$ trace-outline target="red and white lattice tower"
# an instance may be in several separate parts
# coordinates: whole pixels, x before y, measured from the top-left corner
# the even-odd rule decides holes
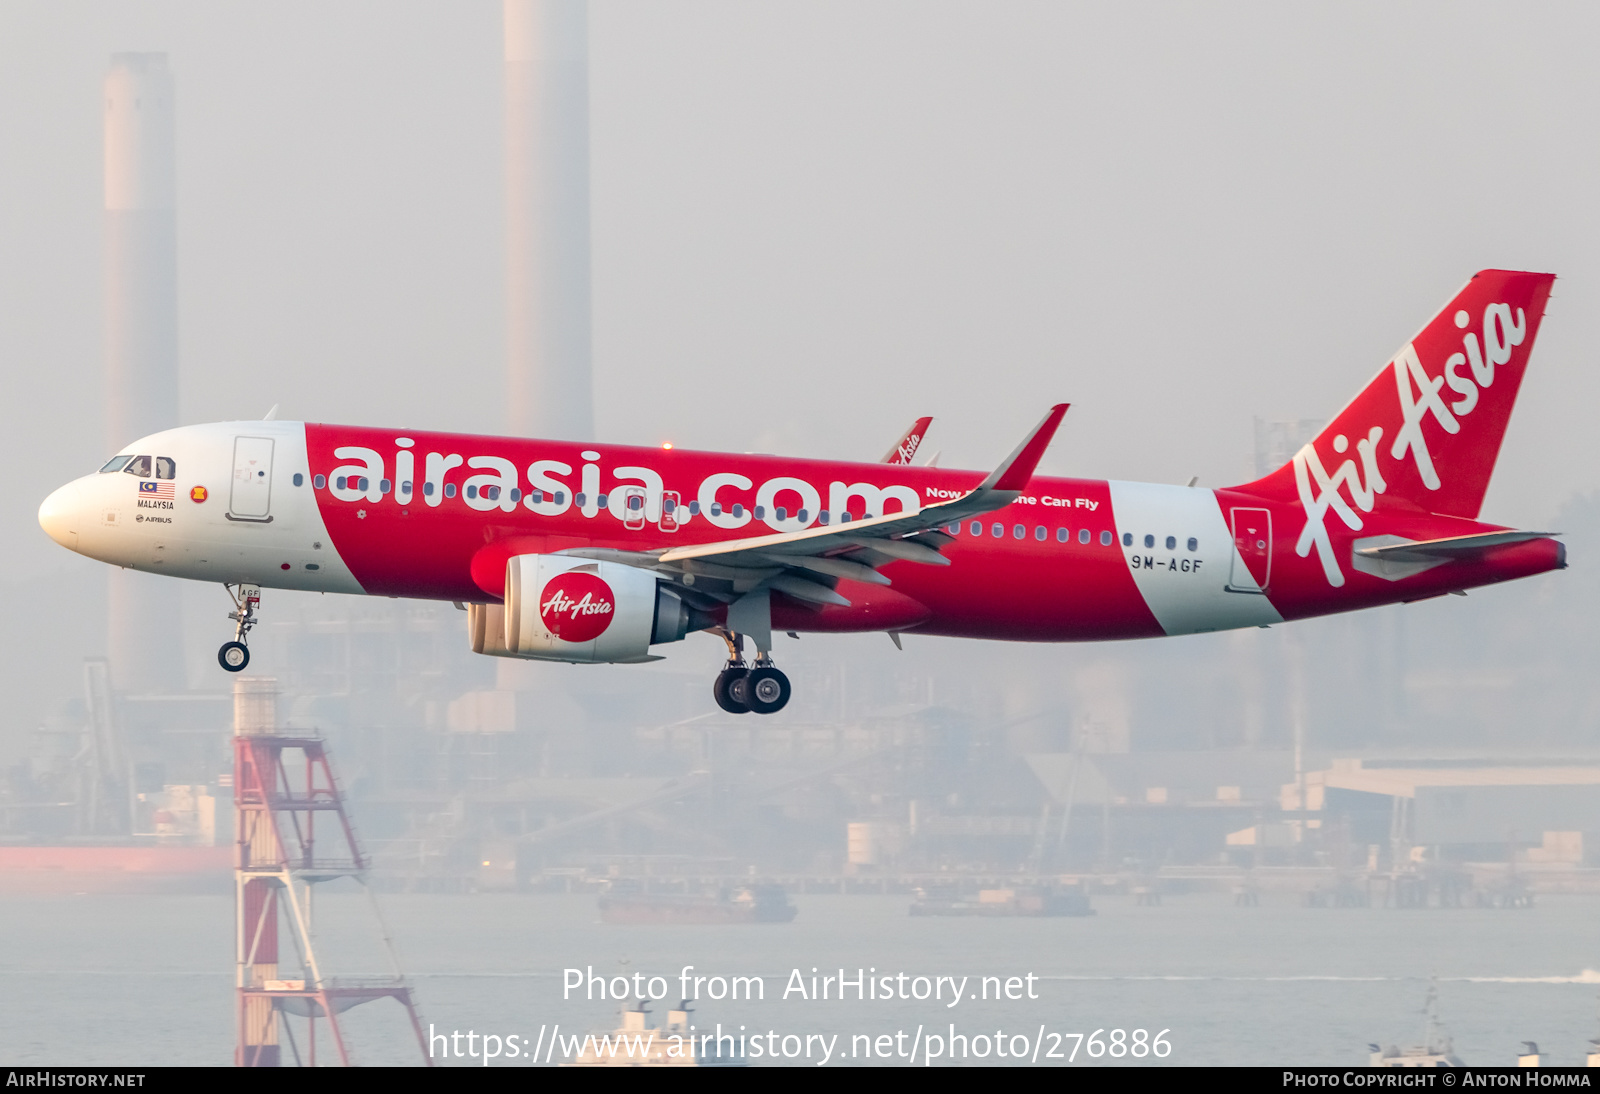
[[[341,1064],[350,1065],[350,1052],[337,1016],[345,1010],[373,999],[393,998],[405,1009],[425,1062],[431,1065],[413,996],[395,961],[392,944],[366,882],[367,861],[358,844],[322,738],[302,733],[284,734],[277,731],[275,680],[252,676],[235,682],[234,782],[236,859],[236,1065],[277,1066],[291,1062],[316,1067],[318,1020],[325,1020]],[[354,979],[326,977],[312,944],[312,885],[348,876],[367,890],[376,926],[389,958],[390,976]],[[280,936],[290,941],[290,970],[280,969]],[[304,1048],[290,1016],[300,1017]]]

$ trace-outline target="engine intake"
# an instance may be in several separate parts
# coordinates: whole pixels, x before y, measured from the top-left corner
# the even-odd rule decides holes
[[[626,663],[651,660],[649,645],[682,640],[690,631],[715,625],[715,619],[691,606],[649,571],[623,564],[552,555],[529,554],[510,558],[506,567],[504,604],[469,605],[469,635],[473,652],[497,656],[582,663]]]

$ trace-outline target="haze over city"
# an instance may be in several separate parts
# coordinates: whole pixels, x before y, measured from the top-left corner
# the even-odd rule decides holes
[[[776,638],[796,699],[762,727],[791,730],[910,718],[929,757],[958,740],[1009,759],[939,784],[943,805],[1004,802],[1026,756],[1074,752],[1298,754],[1286,778],[1357,753],[1590,761],[1600,741],[1600,681],[1591,669],[1600,601],[1600,435],[1588,421],[1600,391],[1588,344],[1600,309],[1600,74],[1591,63],[1600,17],[1591,5],[1089,5],[927,2],[630,5],[588,4],[592,347],[598,442],[873,461],[922,414],[941,466],[989,470],[1054,402],[1072,403],[1040,473],[1222,487],[1257,478],[1263,426],[1328,422],[1479,269],[1549,271],[1558,277],[1482,511],[1484,521],[1563,534],[1569,569],[1455,596],[1263,629],[1135,642],[1040,645],[878,634]],[[108,656],[105,566],[53,544],[37,523],[43,497],[106,460],[102,87],[111,55],[165,53],[175,86],[179,409],[181,424],[262,418],[492,434],[508,432],[503,4],[0,3],[0,458],[21,471],[0,528],[11,561],[0,581],[0,677],[9,692],[0,768],[38,773],[38,732],[71,733],[84,721],[84,659]],[[268,591],[253,671],[284,680],[284,718],[326,731],[350,760],[354,800],[369,792],[376,839],[400,838],[399,791],[428,777],[455,698],[497,688],[531,691],[568,736],[529,734],[526,708],[497,756],[521,778],[684,776],[729,762],[703,719],[723,645],[694,634],[651,666],[498,665],[468,653],[465,620],[452,607]],[[524,857],[516,881],[613,855],[657,854],[695,824],[737,869],[844,870],[846,809],[898,810],[922,793],[852,775],[762,828],[769,805],[711,804]],[[233,631],[221,588],[167,580],[183,611],[180,683],[199,695],[229,690],[214,651]],[[1114,868],[1111,839],[1060,823],[1061,868]],[[393,661],[323,666],[337,632]],[[437,763],[461,787],[490,777],[461,756]],[[1039,773],[1046,818],[1063,793]]]

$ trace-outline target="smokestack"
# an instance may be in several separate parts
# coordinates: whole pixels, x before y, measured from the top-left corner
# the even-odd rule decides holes
[[[587,0],[504,0],[506,123],[508,425],[517,434],[555,439],[591,441],[594,431],[591,363]]]
[[[143,436],[178,424],[175,226],[174,88],[165,53],[114,53],[105,83],[105,300],[107,423],[107,455]],[[110,574],[109,645],[113,682],[119,690],[173,691],[184,683],[179,600],[169,583],[154,575],[118,570]]]

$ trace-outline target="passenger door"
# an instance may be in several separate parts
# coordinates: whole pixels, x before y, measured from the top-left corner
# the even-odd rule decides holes
[[[271,522],[270,503],[274,442],[272,438],[249,437],[237,437],[235,441],[231,490],[227,515],[230,520]]]

